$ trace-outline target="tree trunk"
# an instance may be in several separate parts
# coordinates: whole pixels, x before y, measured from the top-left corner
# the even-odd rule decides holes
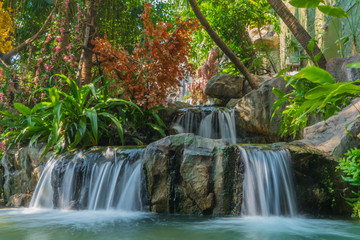
[[[241,61],[226,44],[217,34],[212,28],[209,23],[201,12],[201,11],[196,2],[196,0],[189,0],[189,2],[196,16],[200,21],[201,23],[205,28],[205,29],[215,43],[229,58],[234,64],[237,69],[243,74],[245,78],[249,83],[252,89],[257,89],[258,87],[255,78],[252,74],[251,75],[246,67],[245,67]]]
[[[300,23],[290,11],[283,2],[282,0],[268,0],[268,2],[279,16],[284,22],[288,27],[298,41],[310,57],[314,64],[319,66],[321,68],[326,69],[326,60],[324,55],[323,54],[317,63],[314,59],[315,56],[321,52],[320,48],[315,44],[314,52],[312,52],[308,49],[308,45],[312,38],[309,34],[303,27]]]
[[[80,58],[78,75],[77,79],[77,83],[80,88],[83,83],[87,83],[91,82],[92,76],[93,57],[93,53],[92,49],[95,47],[91,44],[91,40],[95,37],[96,31],[96,24],[97,12],[99,4],[99,0],[86,0],[85,4],[86,8],[84,25],[83,38],[83,47]]]

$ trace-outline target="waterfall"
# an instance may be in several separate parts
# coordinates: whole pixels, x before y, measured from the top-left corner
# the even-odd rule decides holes
[[[203,107],[201,108],[193,108],[181,109],[184,113],[177,121],[175,128],[181,133],[193,133],[200,136],[208,138],[217,139],[226,139],[229,143],[236,144],[236,138],[235,114],[233,109],[223,109],[212,107]]]
[[[282,215],[289,216],[297,215],[295,195],[292,177],[291,164],[291,157],[288,150],[279,150],[275,151],[271,150],[246,150],[240,147],[241,157],[245,166],[245,170],[243,187],[242,215],[253,216],[257,215],[264,216],[278,216]]]
[[[104,210],[117,209],[133,211],[139,211],[143,210],[143,198],[142,196],[144,185],[141,180],[144,179],[142,168],[142,161],[143,149],[114,150],[109,147],[106,152],[97,151],[81,152],[51,159],[46,165],[37,185],[30,203],[30,207],[35,208],[83,209],[92,210]]]

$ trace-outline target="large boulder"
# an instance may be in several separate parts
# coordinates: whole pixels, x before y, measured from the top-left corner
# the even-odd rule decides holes
[[[14,149],[8,150],[2,159],[2,165],[4,177],[4,182],[2,182],[4,203],[8,206],[12,207],[27,206],[29,205],[31,199],[31,195],[34,190],[42,172],[45,163],[50,157],[52,153],[48,153],[40,162],[40,157],[44,146],[36,146],[32,147],[25,147],[18,149]]]
[[[360,119],[356,119],[359,115],[358,109],[360,109],[360,100],[356,99],[352,104],[337,114],[326,120],[305,128],[303,132],[303,139],[298,141],[297,143],[312,149],[316,149],[329,158],[333,158],[337,159],[341,158],[346,151],[354,147],[360,147],[360,141],[359,137],[360,129]]]
[[[241,98],[243,95],[244,83],[244,79],[238,76],[225,74],[220,74],[211,78],[206,85],[205,93],[208,97],[222,99]]]
[[[227,107],[231,108],[235,108],[236,116],[236,128],[239,136],[245,137],[250,142],[275,142],[281,140],[278,135],[280,123],[278,115],[275,115],[271,122],[271,118],[274,111],[272,107],[274,103],[278,98],[272,91],[273,88],[277,88],[288,94],[291,90],[291,86],[286,87],[286,81],[281,77],[279,78],[274,78],[264,82],[260,86],[257,90],[252,91],[240,99],[233,99],[228,103]],[[280,110],[284,110],[285,106],[283,106]]]
[[[162,139],[149,145],[146,149],[144,158],[147,180],[147,185],[150,197],[151,207],[151,211],[155,212],[166,213],[229,214],[240,204],[233,204],[234,188],[237,192],[237,187],[242,181],[243,167],[239,160],[238,148],[234,145],[229,145],[226,141],[203,138],[192,134],[179,134]],[[233,179],[240,180],[234,184]],[[236,203],[242,200],[237,198]]]
[[[258,28],[254,28],[250,30],[249,35],[251,39],[251,41],[255,44],[263,44],[267,46],[269,48],[273,50],[277,50],[280,48],[280,44],[279,37],[275,30],[273,25],[265,25],[260,28],[260,31]]]
[[[326,69],[333,77],[334,78],[336,82],[347,82],[356,81],[354,80],[360,79],[360,69],[356,68],[349,68],[348,69],[347,64],[356,62],[360,62],[360,54],[356,54],[358,55],[351,56],[344,58],[335,58],[331,59],[327,62]]]

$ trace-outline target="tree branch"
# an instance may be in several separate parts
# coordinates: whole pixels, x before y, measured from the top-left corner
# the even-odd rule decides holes
[[[37,39],[46,29],[49,23],[51,22],[52,16],[58,6],[58,4],[59,0],[57,0],[54,8],[50,14],[47,18],[40,30],[34,35],[26,40],[22,43],[16,47],[6,53],[5,52],[1,58],[2,61],[8,65],[11,65],[10,60],[10,58],[18,53],[25,48],[31,43]]]

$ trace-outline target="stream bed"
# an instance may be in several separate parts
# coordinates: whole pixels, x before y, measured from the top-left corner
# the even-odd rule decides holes
[[[164,215],[140,212],[106,211],[66,211],[30,209],[24,208],[20,209],[0,209],[0,240],[93,240],[97,239],[106,240],[110,239],[153,240],[175,240],[179,239],[214,240],[231,240],[235,239],[248,240],[276,240],[280,239],[293,240],[312,239],[317,240],[360,239],[360,222],[347,220],[313,219],[302,217],[215,217],[172,215]]]

